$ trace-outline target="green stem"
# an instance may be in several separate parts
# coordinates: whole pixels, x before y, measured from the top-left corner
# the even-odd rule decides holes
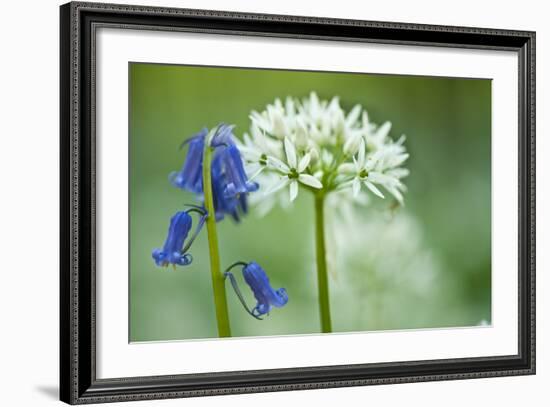
[[[209,147],[209,142],[207,137],[204,148],[203,165],[204,204],[208,214],[206,222],[210,260],[210,265],[218,331],[218,337],[230,337],[231,335],[226,294],[224,276],[221,270],[218,243],[215,212],[213,198],[211,175],[211,165],[213,148]]]
[[[320,193],[315,194],[315,223],[316,245],[316,254],[319,304],[321,327],[321,331],[324,333],[332,332],[329,300],[328,279],[326,255],[325,233],[324,222],[324,193],[320,192]]]

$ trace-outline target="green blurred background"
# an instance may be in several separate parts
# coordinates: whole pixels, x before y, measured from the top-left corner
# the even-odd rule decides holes
[[[351,229],[333,216],[327,220],[333,331],[354,331],[469,326],[491,322],[491,80],[202,67],[130,63],[130,105],[130,341],[145,341],[217,337],[205,230],[190,249],[194,259],[193,265],[172,272],[156,267],[150,252],[164,243],[170,217],[194,198],[170,185],[167,174],[182,167],[185,151],[178,149],[181,142],[205,126],[210,128],[222,122],[235,124],[238,137],[249,129],[249,113],[252,109],[260,111],[277,97],[306,97],[312,90],[326,100],[337,94],[345,111],[359,103],[368,110],[371,121],[380,124],[387,120],[393,123],[391,135],[395,140],[404,132],[410,158],[405,165],[412,173],[407,179],[406,208],[390,211],[387,201],[366,206],[356,215]],[[250,336],[318,333],[319,329],[313,234],[313,200],[303,191],[290,212],[277,208],[261,219],[251,214],[239,225],[227,219],[218,224],[222,265],[239,260],[256,260],[267,270],[274,288],[285,287],[291,300],[283,309],[276,309],[263,321],[257,321],[245,313],[228,284],[229,309],[233,336]],[[242,285],[250,304],[255,303],[247,287]]]

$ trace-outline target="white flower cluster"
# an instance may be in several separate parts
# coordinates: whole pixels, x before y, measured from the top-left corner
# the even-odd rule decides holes
[[[239,148],[245,161],[248,176],[259,183],[263,192],[260,199],[270,198],[269,208],[278,200],[283,204],[282,197],[276,198],[276,192],[289,186],[291,202],[296,198],[300,187],[324,194],[334,191],[350,190],[352,197],[359,201],[362,185],[379,198],[385,198],[379,186],[390,193],[402,205],[405,185],[400,181],[410,173],[401,166],[409,157],[404,146],[405,136],[394,142],[389,136],[391,123],[387,122],[379,126],[369,121],[367,111],[357,104],[347,115],[340,106],[338,96],[329,101],[322,100],[313,92],[302,101],[288,96],[284,102],[277,99],[262,112],[251,111],[250,134],[245,134]]]

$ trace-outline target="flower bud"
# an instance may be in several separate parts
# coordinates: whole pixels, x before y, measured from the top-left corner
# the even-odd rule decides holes
[[[343,149],[344,155],[345,153],[348,157],[349,156],[355,155],[358,151],[361,144],[362,137],[360,132],[356,131],[351,131],[347,139],[344,144]]]

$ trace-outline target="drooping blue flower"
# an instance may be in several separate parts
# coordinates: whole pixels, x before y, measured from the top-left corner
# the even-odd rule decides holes
[[[257,191],[259,187],[257,183],[248,181],[248,178],[245,172],[244,167],[240,153],[236,145],[235,144],[231,144],[226,147],[221,147],[222,149],[220,153],[223,164],[225,170],[226,180],[227,183],[224,192],[224,196],[233,197],[242,194]]]
[[[272,288],[266,273],[258,263],[253,261],[248,263],[238,262],[229,267],[225,274],[229,279],[240,301],[249,314],[258,319],[262,319],[261,316],[269,313],[273,307],[281,308],[288,303],[288,294],[284,288],[280,288],[276,290]],[[242,272],[245,281],[252,291],[257,302],[256,306],[251,309],[247,306],[246,302],[238,286],[236,279],[230,270],[236,266],[243,266]]]
[[[212,185],[214,205],[216,214],[216,220],[219,221],[223,219],[226,214],[230,215],[237,221],[239,221],[238,209],[236,205],[236,200],[225,196],[224,192],[227,185],[225,174],[223,171],[221,155],[216,154],[212,162],[211,172],[212,176]]]
[[[178,172],[174,172],[170,174],[170,180],[173,185],[179,188],[187,190],[193,193],[199,194],[203,194],[203,184],[202,177],[203,159],[205,138],[208,133],[208,129],[204,128],[201,131],[186,141],[182,145],[188,144],[189,146],[185,161],[182,169]]]
[[[257,301],[257,305],[254,309],[258,314],[258,316],[266,314],[271,310],[272,306],[280,308],[288,302],[288,296],[285,289],[283,288],[276,290],[272,288],[266,273],[257,262],[251,262],[243,268],[243,277],[252,290]]]
[[[247,200],[247,194],[258,190],[259,186],[257,183],[248,181],[240,153],[234,141],[233,126],[221,124],[216,129],[210,144],[215,150],[211,166],[212,186],[216,220],[220,221],[227,215],[231,216],[235,221],[239,222],[242,215],[246,214],[248,209]],[[174,186],[196,193],[198,200],[203,200],[202,168],[203,162],[204,144],[208,133],[208,129],[204,129],[183,144],[189,144],[189,149],[182,170],[171,174],[170,179]]]
[[[202,208],[194,207],[186,211],[180,211],[173,215],[170,221],[170,225],[168,231],[168,235],[162,249],[158,248],[153,250],[152,256],[157,266],[167,266],[170,264],[175,265],[186,266],[192,263],[192,256],[188,252],[193,242],[202,228],[206,219],[206,213]],[[198,212],[202,215],[194,233],[185,245],[184,244],[192,227],[192,218],[189,212]]]
[[[226,147],[220,147],[220,150],[216,151],[212,164],[212,176],[213,194],[216,217],[218,221],[224,218],[225,215],[229,215],[238,223],[242,215],[246,214],[248,210],[247,197],[248,192],[256,191],[259,185],[255,183],[250,183],[244,178],[245,182],[241,185],[244,189],[244,192],[227,193],[233,190],[235,184],[228,181],[229,177],[229,173],[227,163],[226,151],[221,149]]]

